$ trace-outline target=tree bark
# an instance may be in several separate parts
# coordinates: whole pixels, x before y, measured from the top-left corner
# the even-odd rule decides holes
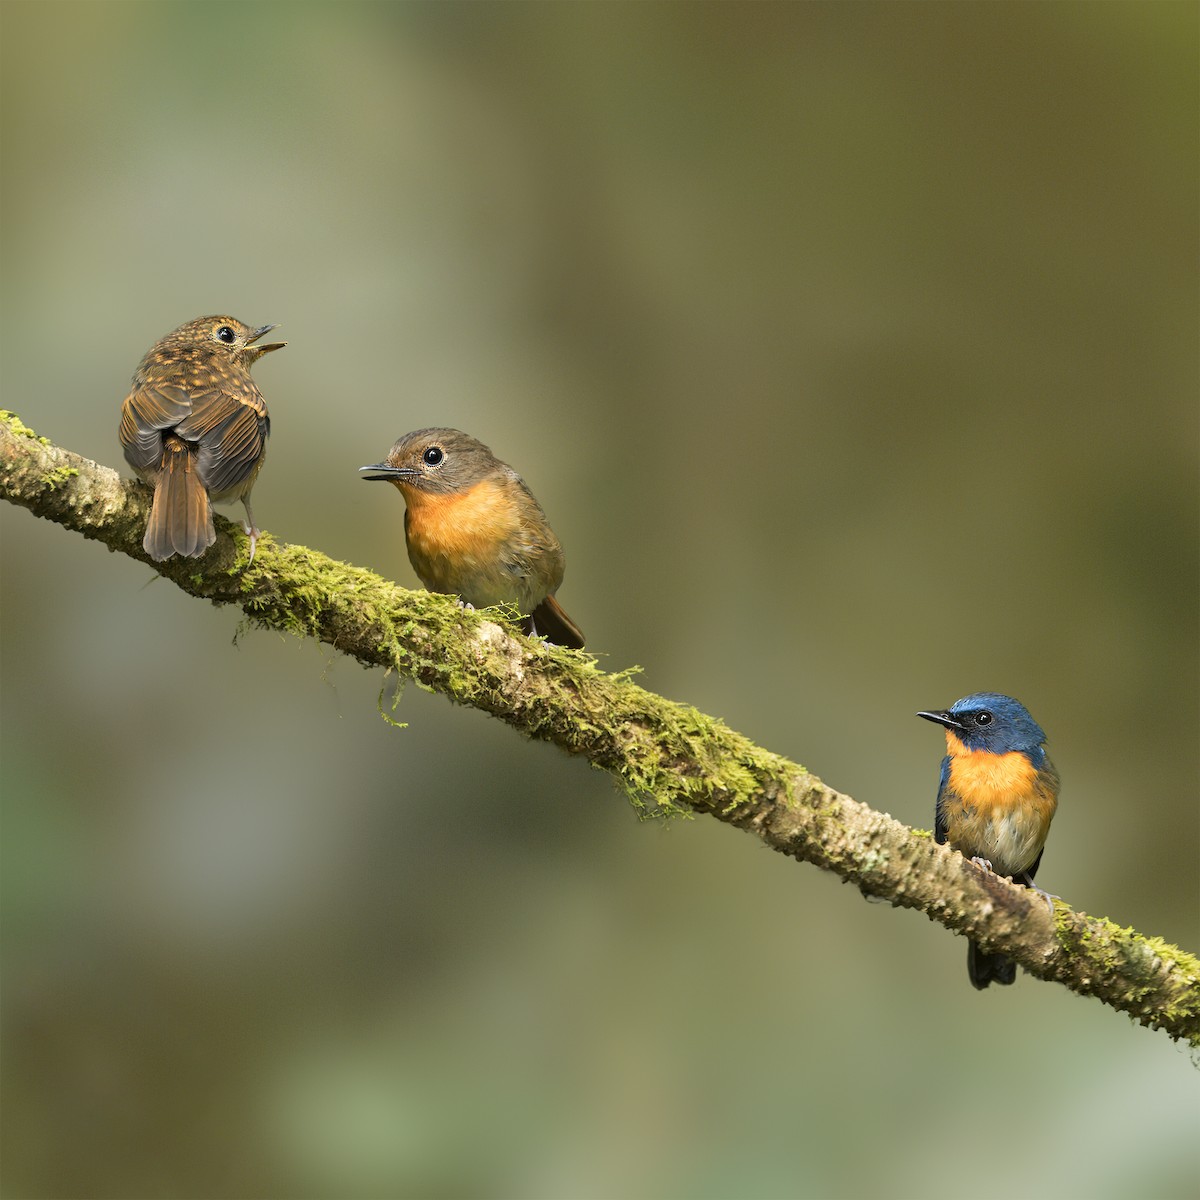
[[[0,496],[146,564],[190,594],[220,604],[238,604],[257,625],[319,639],[368,667],[383,667],[464,705],[483,709],[531,737],[551,742],[611,773],[638,807],[660,813],[701,813],[754,834],[774,850],[834,872],[867,894],[922,912],[951,931],[1011,956],[1031,974],[1101,1000],[1144,1024],[1200,1047],[1200,961],[1172,945],[1055,902],[1053,917],[1041,897],[978,868],[931,838],[827,786],[804,768],[757,746],[713,717],[640,688],[626,673],[605,674],[590,657],[522,636],[503,611],[463,611],[452,597],[407,590],[315,551],[261,536],[253,564],[246,569],[247,541],[239,527],[217,516],[218,541],[199,559],[151,561],[141,546],[151,495],[148,488],[38,437],[9,412],[0,412]]]

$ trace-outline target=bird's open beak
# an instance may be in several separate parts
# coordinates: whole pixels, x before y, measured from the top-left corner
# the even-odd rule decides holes
[[[951,716],[948,711],[921,711],[916,714],[920,717],[948,728],[962,730],[964,727],[961,723]]]
[[[287,342],[276,342],[263,345],[254,345],[259,339],[272,330],[278,327],[277,324],[267,324],[254,330],[252,335],[247,341],[247,346],[253,346],[254,361],[270,352],[284,347]]]
[[[412,468],[404,468],[394,467],[386,462],[362,467],[358,470],[363,473],[363,479],[369,481],[377,480],[388,481],[394,481],[418,477],[419,472]],[[364,474],[369,471],[372,474]]]

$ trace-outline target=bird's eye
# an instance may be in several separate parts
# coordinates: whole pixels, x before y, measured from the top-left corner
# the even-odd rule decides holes
[[[982,711],[975,715],[975,723],[980,726],[984,726],[989,725],[993,719],[992,713],[986,711]]]
[[[216,331],[217,338],[223,342],[229,344],[233,343],[236,339],[236,334],[234,330],[227,325],[221,325]]]
[[[437,466],[444,460],[444,452],[438,446],[431,446],[424,451],[422,458],[423,462],[430,466]]]

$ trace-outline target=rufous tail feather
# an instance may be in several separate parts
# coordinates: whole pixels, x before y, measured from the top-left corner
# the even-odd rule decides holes
[[[186,443],[175,437],[165,439],[162,463],[155,487],[154,500],[143,543],[144,548],[154,561],[162,561],[176,554],[186,557],[197,557],[216,540],[209,495],[197,474],[195,460]]]

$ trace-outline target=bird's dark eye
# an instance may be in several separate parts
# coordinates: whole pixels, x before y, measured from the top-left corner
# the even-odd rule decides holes
[[[977,713],[974,719],[977,725],[982,726],[989,725],[993,719],[993,715],[989,712],[984,711]]]
[[[430,466],[437,466],[444,460],[444,452],[438,446],[431,446],[424,451],[422,458],[423,462]]]
[[[216,335],[219,340],[228,344],[233,343],[236,339],[236,333],[232,328],[226,325],[222,325],[216,330]]]

